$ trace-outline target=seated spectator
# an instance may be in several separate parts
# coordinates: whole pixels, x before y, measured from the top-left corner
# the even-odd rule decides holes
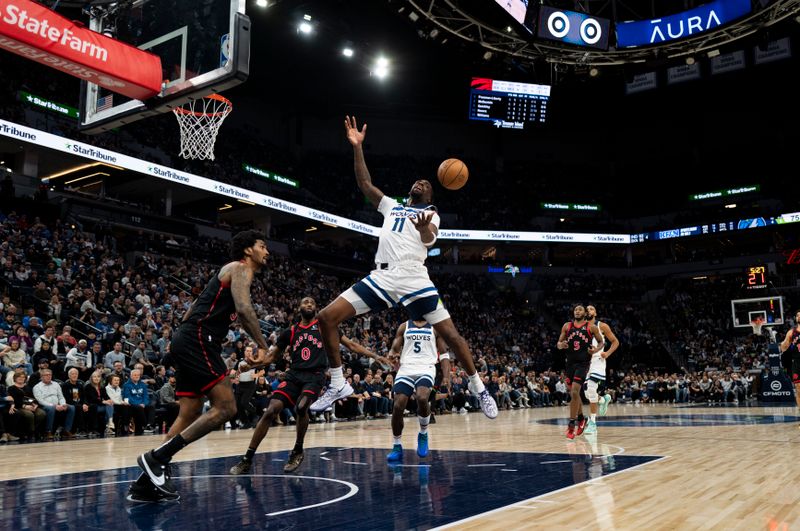
[[[68,439],[74,438],[71,431],[75,414],[75,408],[67,404],[60,386],[52,380],[52,371],[48,369],[41,371],[41,380],[33,389],[34,396],[40,407],[43,408],[46,414],[46,431],[44,437],[45,440],[52,440],[57,413],[64,417],[64,431],[61,438]]]
[[[87,416],[87,430],[93,433],[99,433],[104,425],[106,435],[111,435],[115,433],[115,428],[113,419],[114,409],[114,403],[109,397],[104,386],[102,384],[103,379],[100,371],[96,371],[90,376],[90,381],[86,383],[83,390],[84,402],[88,407]]]
[[[130,379],[124,384],[122,394],[123,399],[130,405],[130,414],[135,426],[135,435],[143,435],[147,416],[147,410],[150,406],[150,399],[148,387],[141,379],[141,370],[135,368],[130,375]]]
[[[92,367],[92,358],[91,353],[88,349],[88,343],[86,339],[82,339],[77,342],[77,345],[69,350],[66,355],[66,359],[65,368],[68,374],[71,368],[78,370],[80,377],[87,377],[93,372]]]
[[[14,380],[14,385],[9,388],[8,392],[13,400],[9,413],[16,418],[17,431],[21,440],[24,442],[33,439],[37,433],[41,431],[47,416],[44,410],[40,408],[33,394],[31,387],[26,384],[26,377],[24,373],[16,373]]]
[[[26,354],[20,347],[20,340],[16,337],[12,337],[9,341],[8,345],[0,351],[0,358],[7,369],[12,370],[20,367],[25,369],[27,374],[29,375],[33,373],[33,368]]]
[[[130,405],[124,400],[122,387],[120,385],[121,379],[119,375],[113,373],[107,378],[108,383],[105,388],[106,393],[113,404],[114,412],[112,425],[116,426],[116,435],[124,435],[128,433],[128,426],[130,418]]]
[[[111,376],[115,375],[119,377],[121,387],[127,381],[129,377],[130,371],[124,367],[123,362],[117,361],[113,363],[113,368],[110,374]]]
[[[74,407],[75,413],[73,424],[73,433],[80,434],[87,430],[87,414],[89,411],[89,407],[85,402],[83,394],[85,383],[79,379],[79,373],[77,368],[73,367],[68,369],[68,377],[66,381],[61,384],[62,392],[67,404]]]
[[[170,375],[167,382],[159,389],[159,400],[160,404],[166,411],[166,415],[165,422],[167,430],[172,426],[179,412],[179,405],[176,399],[175,393],[176,383],[176,379],[174,375]]]
[[[124,365],[126,361],[125,353],[122,350],[122,343],[118,341],[114,343],[113,350],[108,352],[105,356],[103,361],[106,367],[110,368],[114,367],[115,362],[120,361]]]

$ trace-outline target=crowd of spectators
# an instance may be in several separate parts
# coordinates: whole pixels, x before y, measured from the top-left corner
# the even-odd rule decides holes
[[[225,242],[211,239],[197,240],[206,251],[189,256],[153,252],[153,238],[139,233],[93,234],[74,224],[10,212],[0,214],[0,347],[1,397],[7,397],[0,408],[0,442],[18,438],[70,438],[77,434],[112,435],[138,434],[166,429],[177,415],[174,372],[169,353],[171,336],[191,301],[198,295],[224,259]],[[512,289],[497,287],[488,276],[438,273],[433,276],[448,309],[473,350],[482,378],[503,409],[562,405],[569,399],[559,357],[554,350],[561,324],[570,318],[571,300],[583,293],[582,302],[595,303],[623,344],[617,361],[611,358],[609,390],[618,402],[709,401],[745,400],[754,393],[753,371],[764,369],[764,341],[724,334],[705,292],[695,305],[689,291],[670,287],[663,310],[681,327],[679,338],[697,338],[704,353],[686,370],[655,373],[652,369],[625,362],[624,349],[654,341],[635,302],[610,302],[631,297],[645,281],[637,281],[615,292],[609,279],[575,278],[542,283],[546,295],[539,305],[530,305]],[[295,309],[302,296],[313,296],[321,307],[356,280],[348,274],[332,275],[290,257],[272,254],[268,269],[253,283],[252,298],[264,330],[273,335],[296,320]],[[357,392],[319,420],[379,418],[391,412],[393,376],[400,360],[392,359],[388,366],[350,352],[343,352],[347,375]],[[223,347],[240,408],[234,427],[252,426],[288,367],[286,358],[264,371],[240,370],[248,340],[240,326],[232,325]],[[407,317],[398,310],[352,319],[341,330],[380,356],[388,356],[396,327]],[[449,396],[440,389],[434,401],[436,411],[464,413],[479,406],[467,389],[464,369],[456,367]],[[284,411],[281,422],[292,423],[292,411]]]

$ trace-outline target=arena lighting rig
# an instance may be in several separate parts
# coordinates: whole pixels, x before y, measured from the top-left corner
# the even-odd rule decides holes
[[[407,0],[396,11],[413,21],[423,21],[431,31],[436,30],[441,37],[453,37],[482,46],[484,58],[502,55],[525,61],[543,60],[549,63],[590,67],[634,64],[667,59],[693,57],[701,52],[710,56],[719,53],[718,48],[760,32],[764,34],[774,24],[800,13],[800,0],[755,0],[747,13],[732,20],[710,13],[711,1],[690,1],[683,13],[670,14],[647,11],[649,4],[619,0],[570,3],[570,10],[581,9],[581,13],[562,9],[551,0],[540,6],[533,2],[527,2],[534,14],[520,17],[509,11],[508,16],[502,23],[497,23],[497,18],[484,16],[493,2],[480,3],[481,8],[476,8],[476,3],[463,0]],[[548,39],[541,37],[540,27],[547,27],[547,21],[537,20],[541,9],[555,9],[563,13],[612,22],[609,29],[611,38],[607,49],[596,49],[596,35],[590,31],[580,44],[566,38],[565,16],[558,20],[558,15],[551,26]],[[619,28],[622,24],[637,21],[648,24],[682,14],[687,15],[681,36],[671,40],[665,28],[658,28],[665,38],[630,47],[621,47],[614,37],[620,37]],[[698,23],[691,15],[692,8],[702,11],[707,8]],[[508,9],[507,4],[525,4],[526,2],[502,2],[504,9]],[[551,39],[563,35],[561,42]],[[718,0],[720,6],[725,6],[724,0]],[[688,31],[690,23],[695,31]],[[677,35],[679,30],[673,29],[673,35]]]

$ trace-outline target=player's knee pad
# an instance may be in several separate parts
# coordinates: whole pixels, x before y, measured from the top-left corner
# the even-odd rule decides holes
[[[599,396],[597,391],[598,389],[598,383],[594,381],[590,380],[586,384],[586,389],[585,394],[590,403],[597,403],[599,400]]]

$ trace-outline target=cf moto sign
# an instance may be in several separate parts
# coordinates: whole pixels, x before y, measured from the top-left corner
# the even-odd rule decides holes
[[[558,41],[579,46],[607,50],[610,24],[609,20],[571,11],[557,9],[541,5],[539,13],[539,21],[537,34],[540,38]]]

